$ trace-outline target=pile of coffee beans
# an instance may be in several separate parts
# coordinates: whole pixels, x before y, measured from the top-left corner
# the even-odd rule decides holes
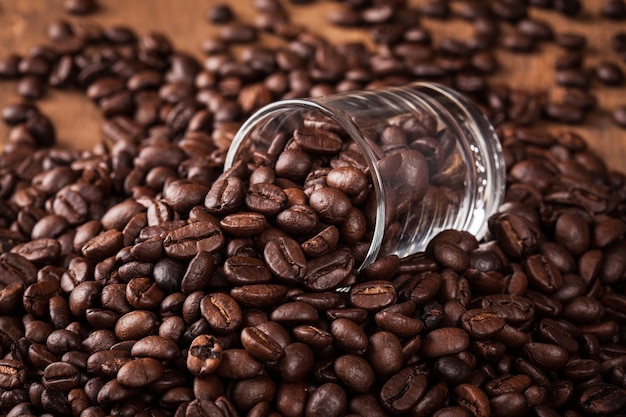
[[[205,41],[203,61],[177,51],[165,33],[138,34],[127,26],[102,27],[85,20],[52,22],[48,31],[51,42],[31,48],[25,56],[10,54],[0,57],[0,77],[14,79],[24,102],[8,105],[0,115],[11,128],[0,158],[0,414],[8,416],[387,416],[617,416],[626,414],[626,175],[609,170],[578,134],[564,129],[552,134],[541,123],[583,123],[598,106],[591,88],[599,82],[623,87],[623,32],[614,36],[615,55],[589,73],[583,68],[586,38],[556,31],[530,17],[532,8],[546,8],[572,19],[585,11],[580,0],[549,0],[466,2],[461,9],[436,0],[413,6],[406,1],[345,0],[329,18],[333,23],[366,30],[375,48],[359,42],[334,42],[293,22],[279,0],[255,0],[256,20],[244,23],[225,5],[208,13],[210,22],[222,25],[218,36]],[[238,127],[256,108],[278,99],[403,84],[417,80],[435,80],[464,92],[481,106],[499,132],[507,166],[506,202],[489,221],[490,236],[482,242],[464,231],[445,230],[431,241],[426,251],[406,258],[386,255],[358,273],[351,259],[359,258],[354,248],[322,221],[314,240],[301,238],[310,216],[293,208],[313,196],[296,186],[273,215],[264,211],[276,203],[273,185],[286,183],[280,173],[254,172],[239,164],[239,175],[222,176],[224,156]],[[35,106],[48,88],[78,88],[102,110],[104,140],[88,151],[56,149],[54,123]],[[498,70],[495,48],[541,53],[538,44],[553,41],[568,51],[559,62],[559,83],[574,89],[567,102],[550,102],[545,91],[521,91],[491,80]],[[473,23],[474,37],[434,41],[420,20],[460,17]],[[623,19],[620,0],[610,0],[597,19]],[[265,31],[284,41],[272,49],[256,42]],[[334,181],[329,171],[316,178],[317,185]],[[86,14],[77,2],[67,9]],[[333,290],[349,282],[349,291]],[[277,218],[289,219],[280,229]]]

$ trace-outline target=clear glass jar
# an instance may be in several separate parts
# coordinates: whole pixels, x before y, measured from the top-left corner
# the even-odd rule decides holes
[[[382,256],[393,254],[404,257],[424,250],[432,237],[442,230],[453,229],[469,231],[480,239],[487,231],[487,220],[502,203],[505,187],[505,170],[500,143],[491,124],[472,101],[451,89],[440,84],[419,82],[404,86],[367,91],[357,91],[317,98],[283,100],[263,107],[245,122],[234,138],[225,160],[226,172],[237,161],[245,162],[251,170],[264,165],[273,168],[282,187],[300,187],[309,198],[320,188],[338,188],[363,215],[341,218],[347,209],[344,197],[332,201],[335,194],[329,192],[317,193],[309,203],[316,208],[324,225],[335,224],[340,233],[339,243],[356,248],[358,266],[363,268]],[[355,166],[367,179],[365,191],[353,184],[362,184],[363,175],[353,175]],[[361,236],[352,229],[363,225],[365,217],[367,231]],[[337,211],[330,215],[324,210]]]

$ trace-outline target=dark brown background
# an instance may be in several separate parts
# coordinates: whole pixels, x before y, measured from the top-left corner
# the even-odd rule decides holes
[[[253,0],[186,0],[182,1],[162,0],[99,0],[100,10],[87,18],[72,17],[64,13],[62,0],[0,0],[0,55],[11,52],[26,53],[29,47],[45,41],[47,24],[56,18],[75,19],[92,19],[104,25],[123,24],[132,26],[141,34],[151,31],[160,31],[168,35],[177,48],[201,57],[200,45],[202,40],[212,35],[216,28],[207,23],[205,16],[212,4],[230,3],[240,20],[253,23]],[[626,87],[603,87],[594,83],[594,90],[598,96],[599,109],[586,119],[585,128],[554,125],[547,126],[549,130],[573,129],[583,134],[594,150],[606,160],[610,168],[626,172],[626,129],[617,128],[611,121],[608,110],[618,105],[626,105]],[[94,105],[78,93],[50,90],[40,106],[56,123],[60,146],[88,149],[100,139],[100,116]],[[554,12],[533,9],[530,15],[553,23],[556,32],[572,32],[586,34],[588,38],[588,53],[585,64],[588,68],[603,57],[619,63],[625,72],[626,67],[610,49],[609,41],[612,34],[626,28],[626,22],[613,22],[599,18],[599,8],[604,0],[585,0],[583,4],[583,13],[575,19],[568,19]],[[500,53],[499,60],[503,69],[499,76],[515,87],[534,88],[554,86],[553,60],[563,51],[553,44],[541,44],[539,55]],[[297,23],[308,25],[331,39],[347,40],[364,39],[363,32],[334,28],[326,23],[327,14],[338,5],[334,2],[318,0],[309,5],[293,7],[285,1],[286,6],[293,10],[293,20]],[[462,37],[464,33],[470,33],[468,24],[457,18],[454,22],[425,22],[424,26],[431,28],[435,40],[444,36]],[[15,82],[1,82],[0,87],[0,106],[16,101]],[[559,99],[562,89],[553,88],[549,92],[551,98]],[[0,138],[5,139],[7,132],[6,127],[0,126]],[[453,9],[461,6],[461,2],[451,2]],[[272,43],[273,39],[266,37],[261,41]],[[421,1],[409,0],[416,5]]]

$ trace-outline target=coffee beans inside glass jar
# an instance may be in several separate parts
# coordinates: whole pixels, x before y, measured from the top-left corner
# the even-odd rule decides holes
[[[228,27],[219,39],[208,39],[203,62],[178,51],[165,33],[140,34],[123,26],[103,28],[88,21],[59,22],[49,47],[34,48],[27,57],[9,53],[0,59],[0,76],[23,81],[18,91],[37,98],[42,87],[78,86],[102,110],[104,141],[88,151],[53,148],[57,134],[53,122],[32,103],[9,106],[1,115],[10,128],[0,159],[0,413],[8,415],[337,416],[343,415],[572,416],[621,415],[626,408],[624,326],[626,318],[625,176],[611,170],[587,147],[584,138],[559,124],[588,122],[580,116],[598,107],[549,107],[545,92],[522,91],[490,81],[498,70],[493,33],[523,19],[538,6],[574,18],[581,9],[580,1],[468,3],[463,16],[475,25],[476,37],[438,44],[419,20],[453,17],[446,5],[435,1],[417,9],[411,4],[352,1],[339,4],[333,22],[360,27],[379,47],[331,41],[292,22],[283,3],[255,0],[255,22],[213,18]],[[488,221],[489,236],[481,240],[462,230],[442,230],[422,252],[407,257],[383,256],[359,272],[356,260],[363,256],[361,218],[353,209],[368,181],[355,156],[334,139],[335,132],[319,120],[297,126],[299,148],[286,148],[272,166],[258,154],[253,169],[240,163],[221,176],[226,152],[241,123],[256,109],[277,99],[403,84],[418,80],[437,81],[467,93],[481,106],[499,133],[507,168],[506,201]],[[268,31],[284,40],[278,47],[249,44],[239,57],[230,51]],[[320,166],[310,155],[333,151],[351,164]],[[439,149],[434,141],[424,139],[413,145],[430,164]],[[392,124],[380,137],[381,143],[392,148],[406,131]],[[614,82],[616,72],[605,67],[594,74],[603,82]],[[547,117],[561,127],[556,132],[542,128]],[[562,45],[572,47],[572,37],[559,38]],[[454,198],[454,194],[438,190],[438,198]],[[245,37],[233,35],[246,24]]]

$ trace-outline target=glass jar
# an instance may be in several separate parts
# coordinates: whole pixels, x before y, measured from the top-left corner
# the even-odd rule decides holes
[[[226,172],[238,161],[248,166],[248,172],[270,169],[275,174],[273,182],[284,188],[303,190],[307,200],[303,202],[314,209],[320,220],[316,229],[297,237],[300,243],[333,224],[340,235],[332,232],[331,243],[351,247],[360,270],[380,257],[392,254],[404,257],[424,250],[432,237],[444,229],[466,230],[480,239],[487,232],[487,221],[502,203],[505,187],[505,170],[500,143],[491,124],[472,101],[448,87],[433,83],[416,82],[405,86],[366,91],[357,91],[316,98],[283,100],[263,107],[244,123],[234,138],[225,160]]]

